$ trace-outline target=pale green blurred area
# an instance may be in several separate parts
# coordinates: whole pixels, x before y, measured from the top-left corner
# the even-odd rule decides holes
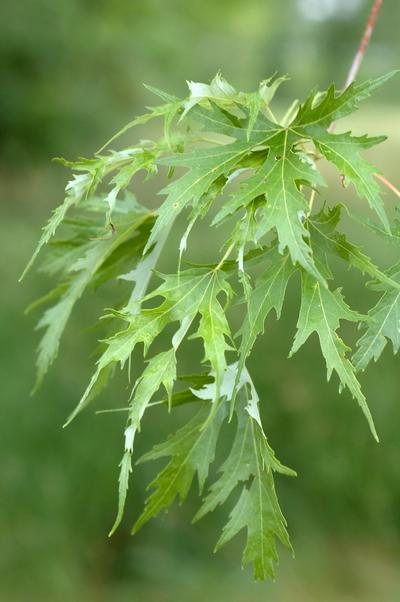
[[[251,364],[262,402],[265,429],[280,459],[298,472],[298,479],[277,478],[277,486],[297,557],[282,549],[276,583],[253,584],[250,571],[240,571],[241,537],[214,556],[211,552],[230,505],[196,525],[189,525],[198,503],[195,486],[186,504],[157,519],[133,540],[128,532],[144,501],[144,489],[157,467],[147,466],[135,470],[124,524],[111,540],[106,537],[116,509],[117,467],[121,455],[124,418],[118,415],[95,416],[90,408],[67,431],[60,428],[88,380],[95,359],[89,356],[97,333],[90,328],[105,307],[118,300],[122,291],[101,290],[80,303],[62,345],[60,356],[41,391],[33,398],[28,395],[34,379],[34,354],[39,335],[33,331],[36,316],[23,316],[25,306],[45,291],[48,284],[41,275],[31,274],[21,286],[16,282],[51,209],[61,201],[67,173],[48,158],[91,153],[145,105],[158,102],[141,86],[143,81],[177,94],[185,94],[185,80],[208,81],[219,68],[237,88],[255,89],[259,80],[276,72],[289,73],[292,79],[281,89],[281,108],[295,96],[303,97],[311,87],[343,82],[367,17],[370,2],[353,0],[242,0],[189,2],[181,0],[20,0],[0,5],[1,247],[0,262],[2,289],[0,378],[2,394],[0,433],[0,598],[1,602],[137,601],[300,602],[400,601],[400,527],[399,360],[387,347],[381,361],[361,377],[382,441],[376,446],[357,406],[347,393],[338,396],[336,380],[326,385],[325,367],[314,339],[292,360],[287,360],[298,312],[298,280],[291,284],[281,322],[268,321],[266,333],[253,352]],[[369,153],[381,171],[399,186],[400,122],[400,80],[394,79],[345,124],[360,133],[386,133],[390,140]],[[400,2],[386,0],[360,77],[373,77],[399,67]],[[167,419],[160,410],[153,410],[138,441],[138,455],[180,423],[189,409]],[[365,310],[375,297],[354,273],[341,272],[347,298],[358,310]],[[397,258],[395,250],[384,247],[378,238],[367,242],[357,226],[349,225],[348,230],[384,267]],[[98,406],[124,405],[127,395],[125,375],[103,394]],[[330,171],[331,188],[326,199],[363,207],[350,190],[343,191]],[[201,256],[205,239],[217,251],[220,241],[199,229],[192,238],[193,251]],[[153,196],[141,187],[136,191],[141,202],[155,203]],[[163,268],[175,268],[172,248],[162,260]],[[397,198],[387,193],[387,203],[393,215]],[[347,331],[354,342],[356,332]]]

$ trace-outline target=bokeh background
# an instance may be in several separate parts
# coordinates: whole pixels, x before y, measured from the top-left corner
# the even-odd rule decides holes
[[[400,528],[399,359],[387,348],[379,365],[373,365],[361,381],[376,419],[381,445],[374,444],[359,409],[347,393],[338,394],[336,381],[327,385],[325,367],[315,340],[309,343],[296,358],[286,360],[298,309],[297,282],[290,288],[283,320],[270,322],[252,357],[253,374],[261,396],[267,433],[281,460],[298,471],[298,479],[278,478],[277,488],[290,528],[296,559],[282,549],[277,583],[253,584],[250,571],[239,571],[240,538],[215,556],[211,552],[226,513],[225,508],[201,524],[189,525],[198,499],[194,490],[185,506],[157,519],[133,540],[128,531],[143,502],[145,485],[153,473],[152,466],[135,471],[124,524],[110,541],[106,535],[115,514],[117,473],[124,419],[116,414],[97,416],[90,409],[66,431],[60,427],[79,396],[92,368],[93,358],[88,357],[95,334],[89,330],[102,308],[114,300],[107,290],[80,303],[63,342],[60,356],[41,391],[34,398],[28,395],[34,379],[34,355],[39,333],[34,332],[35,316],[23,316],[24,307],[47,289],[44,277],[32,273],[21,286],[16,281],[52,208],[61,200],[67,174],[63,168],[49,162],[52,156],[89,155],[120,126],[154,101],[142,85],[143,81],[176,94],[185,94],[185,80],[208,81],[218,69],[238,88],[255,89],[258,81],[276,72],[290,74],[292,79],[282,88],[280,103],[302,96],[315,85],[326,86],[332,79],[341,85],[357,46],[372,2],[368,0],[114,0],[5,0],[0,7],[0,86],[1,304],[0,389],[2,393],[0,431],[0,602],[138,601],[155,602],[215,600],[219,602],[400,601]],[[399,186],[400,124],[400,90],[398,77],[375,95],[347,124],[357,131],[390,134],[389,140],[370,154],[380,169]],[[400,2],[385,0],[360,77],[373,77],[399,67]],[[362,311],[372,298],[355,274],[343,272],[348,299]],[[152,413],[139,444],[139,452],[158,439],[162,414]],[[385,266],[396,257],[377,240],[369,244],[369,252]],[[104,394],[110,405],[127,394],[118,381]],[[346,203],[362,204],[333,180],[330,195],[341,195]],[[350,232],[362,243],[362,235],[353,224]],[[386,193],[387,205],[394,207],[397,199]]]

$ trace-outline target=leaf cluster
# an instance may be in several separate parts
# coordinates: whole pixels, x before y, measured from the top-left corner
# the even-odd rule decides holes
[[[189,403],[197,409],[187,424],[143,456],[138,462],[167,458],[167,463],[150,485],[151,492],[132,532],[177,500],[184,501],[196,477],[202,495],[218,450],[219,429],[226,421],[231,432],[232,446],[195,517],[195,521],[237,496],[216,546],[217,550],[243,529],[247,533],[242,564],[252,563],[255,579],[273,577],[277,558],[276,539],[290,547],[286,523],[275,492],[274,474],[295,474],[279,462],[269,444],[260,417],[260,401],[246,364],[271,312],[280,318],[288,284],[297,272],[301,302],[291,355],[297,352],[315,332],[326,364],[328,381],[335,372],[341,390],[346,388],[358,403],[376,440],[378,436],[357,373],[379,358],[389,339],[396,353],[400,345],[400,265],[381,270],[344,232],[341,219],[355,209],[333,202],[319,167],[323,159],[331,164],[346,187],[351,184],[379,222],[375,227],[363,222],[370,236],[377,234],[398,246],[396,228],[388,219],[373,166],[363,157],[363,152],[386,138],[331,133],[331,124],[348,115],[392,74],[338,91],[333,85],[325,92],[313,91],[302,104],[295,101],[281,119],[276,117],[270,105],[284,78],[265,80],[254,93],[237,92],[219,73],[210,84],[189,82],[189,96],[184,100],[150,87],[162,102],[131,122],[91,158],[65,163],[73,172],[63,204],[56,209],[44,229],[28,270],[44,245],[50,246],[42,268],[59,282],[53,290],[33,305],[48,305],[37,327],[45,330],[38,347],[38,385],[57,355],[60,340],[75,304],[87,289],[120,279],[134,283],[123,304],[107,311],[113,329],[103,340],[94,373],[68,423],[94,399],[120,365],[136,373],[125,410],[124,451],[120,466],[118,510],[112,533],[122,520],[131,472],[135,440],[148,409],[159,403],[167,413]],[[373,281],[380,298],[366,315],[349,306],[335,274],[338,260]],[[191,231],[202,220],[205,228],[218,229],[222,223],[229,233],[214,264],[200,265],[186,261]],[[139,177],[152,178],[162,171],[168,175],[168,183],[160,191],[163,201],[154,213],[146,209],[126,190]],[[155,118],[163,118],[164,130],[160,140],[143,140],[121,151],[106,150],[120,135]],[[180,237],[175,273],[159,274],[154,268],[180,213],[187,221]],[[179,366],[182,353],[191,354],[200,340],[204,356],[197,374],[185,378]],[[354,354],[339,330],[346,320],[363,329]],[[142,354],[146,364],[142,371],[131,365],[138,352]],[[232,320],[232,305],[242,318],[239,329]]]

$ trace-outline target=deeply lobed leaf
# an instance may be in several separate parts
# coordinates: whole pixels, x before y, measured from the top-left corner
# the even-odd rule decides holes
[[[388,340],[392,341],[394,353],[399,350],[400,284],[398,263],[390,271],[382,269],[345,233],[342,218],[343,209],[352,214],[348,205],[329,203],[317,208],[321,196],[331,196],[318,169],[322,158],[334,165],[344,186],[351,184],[380,221],[379,227],[358,216],[361,226],[399,249],[398,226],[390,224],[375,175],[377,170],[363,158],[363,150],[383,141],[384,137],[353,136],[350,132],[333,134],[330,125],[350,113],[392,74],[338,91],[332,86],[325,92],[312,92],[303,104],[293,103],[280,122],[269,106],[285,77],[263,81],[255,92],[239,92],[219,74],[208,84],[188,81],[189,97],[182,99],[148,86],[163,102],[132,121],[109,141],[93,158],[63,163],[74,171],[63,203],[53,212],[24,275],[45,245],[51,243],[43,268],[50,276],[59,278],[56,287],[31,307],[51,303],[38,324],[46,330],[38,348],[38,384],[57,355],[61,337],[77,300],[88,290],[106,282],[132,284],[122,304],[107,312],[112,333],[102,342],[94,374],[68,423],[100,393],[119,367],[127,366],[136,375],[126,407],[123,456],[120,465],[118,510],[111,534],[122,520],[132,468],[135,439],[150,408],[158,404],[161,411],[176,411],[186,403],[201,408],[182,428],[142,457],[141,462],[167,457],[169,461],[152,482],[145,508],[133,527],[133,533],[177,500],[183,503],[196,476],[202,493],[218,448],[219,433],[224,420],[232,441],[231,449],[195,517],[196,521],[226,502],[237,492],[238,496],[217,544],[217,550],[244,529],[247,533],[242,563],[252,564],[255,579],[274,577],[278,540],[290,548],[288,532],[275,490],[274,473],[295,474],[278,462],[262,427],[257,391],[246,367],[257,338],[262,335],[272,309],[279,320],[289,282],[295,272],[301,272],[301,305],[291,355],[316,333],[326,363],[328,380],[333,371],[358,402],[377,440],[373,419],[355,373],[379,358]],[[346,304],[336,273],[334,258],[372,279],[381,297],[366,317]],[[222,254],[208,265],[191,264],[181,269],[190,245],[190,235],[200,218],[211,228],[226,227]],[[170,181],[159,190],[164,199],[153,214],[128,195],[122,201],[121,194],[142,174],[147,178],[165,172]],[[156,141],[146,139],[119,151],[102,152],[120,135],[159,116],[164,120],[163,137]],[[174,273],[157,276],[163,283],[153,286],[154,271],[172,229],[181,230]],[[181,353],[196,355],[194,339],[200,339],[205,353],[199,373],[186,378],[180,376]],[[340,335],[341,321],[351,321],[364,329],[354,354]],[[142,349],[146,366],[134,361]],[[208,231],[204,230],[203,245],[209,245]]]

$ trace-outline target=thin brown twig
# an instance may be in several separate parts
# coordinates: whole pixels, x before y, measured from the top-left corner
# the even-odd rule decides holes
[[[376,21],[383,3],[383,0],[375,0],[370,12],[368,20],[358,49],[355,55],[347,76],[344,88],[345,89],[350,86],[356,78],[358,74],[372,35]]]
[[[371,9],[365,29],[362,38],[347,75],[343,90],[345,90],[353,83],[357,76],[359,71],[371,38],[378,15],[383,3],[383,0],[375,0]],[[334,121],[329,128],[330,133],[334,131],[336,126]]]
[[[351,66],[348,73],[344,87],[344,89],[348,88],[356,78],[367,50],[379,13],[383,3],[383,0],[375,0],[370,12],[368,20],[358,49],[355,55]],[[385,177],[377,173],[372,174],[385,185],[389,189],[400,198],[400,192],[396,186]],[[332,124],[331,132],[334,128],[334,124]]]
[[[375,0],[372,6],[364,32],[359,46],[347,75],[346,81],[343,89],[346,89],[353,83],[357,76],[365,55],[381,8],[383,4],[383,0]],[[372,174],[378,179],[389,189],[400,198],[400,192],[396,186],[385,177],[377,173]],[[335,128],[335,123],[332,123],[329,129],[332,133]]]
[[[381,181],[381,182],[395,194],[400,198],[400,190],[391,182],[385,177],[382,175],[378,173],[373,173],[374,177]]]

